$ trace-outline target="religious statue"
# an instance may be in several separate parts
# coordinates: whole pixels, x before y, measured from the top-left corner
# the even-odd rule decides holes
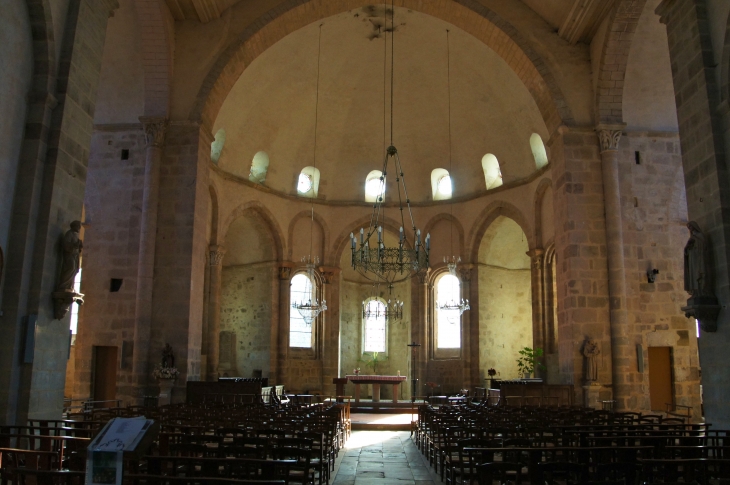
[[[701,296],[707,296],[712,294],[710,289],[711,281],[709,275],[708,252],[708,244],[705,236],[700,229],[698,223],[691,221],[686,224],[691,236],[684,247],[684,288],[692,297]]]
[[[585,381],[588,383],[595,383],[598,379],[598,369],[597,356],[601,353],[598,344],[595,340],[588,338],[584,344],[582,352],[586,360],[585,365]]]
[[[64,318],[73,303],[83,304],[83,299],[84,295],[75,291],[74,286],[75,279],[80,269],[80,256],[83,248],[83,244],[80,238],[81,221],[73,221],[70,225],[70,229],[63,236],[60,243],[61,249],[61,266],[56,288],[52,295],[54,304],[54,318],[59,319]]]
[[[73,221],[70,225],[70,229],[64,235],[62,241],[62,264],[57,286],[57,291],[70,290],[74,290],[74,280],[80,269],[80,256],[82,251],[83,245],[80,235],[81,221]]]
[[[162,368],[170,368],[175,367],[175,360],[172,348],[168,342],[162,350],[162,357],[161,364]]]

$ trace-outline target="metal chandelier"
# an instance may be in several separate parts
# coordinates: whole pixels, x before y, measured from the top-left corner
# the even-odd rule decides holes
[[[397,150],[393,142],[393,97],[394,75],[394,9],[391,4],[391,30],[390,117],[390,145],[386,150],[380,178],[380,189],[374,204],[369,227],[360,229],[359,239],[351,232],[352,267],[368,280],[389,284],[405,280],[418,273],[426,271],[429,266],[430,234],[422,238],[420,229],[416,228],[407,192],[403,171]],[[387,183],[388,167],[391,160],[396,173],[395,178],[398,194],[398,205],[401,221],[398,246],[394,247],[386,246],[383,233],[385,222],[384,194]],[[404,211],[407,208],[411,228],[406,227]],[[385,42],[385,52],[387,52],[387,42]],[[384,37],[387,41],[387,28]],[[384,68],[384,80],[386,75]]]

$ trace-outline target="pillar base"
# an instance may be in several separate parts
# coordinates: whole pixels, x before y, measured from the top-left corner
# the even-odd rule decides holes
[[[600,392],[604,387],[599,383],[588,383],[583,386],[584,393],[584,406],[596,409],[602,409],[602,405],[599,401],[600,396]]]

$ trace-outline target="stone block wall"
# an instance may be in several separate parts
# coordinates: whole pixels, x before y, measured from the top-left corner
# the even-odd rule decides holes
[[[122,346],[134,343],[136,282],[139,242],[139,233],[145,160],[145,137],[139,126],[115,127],[99,126],[92,137],[91,152],[84,205],[87,219],[90,223],[84,230],[84,249],[82,259],[82,279],[81,292],[85,294],[85,303],[79,310],[79,331],[75,347],[76,369],[72,396],[76,399],[92,398],[93,346],[117,346],[120,357],[120,368],[117,373],[117,392],[119,398],[131,403],[139,396],[140,392],[131,373],[132,367],[131,356],[122,356]],[[121,280],[119,291],[111,292],[111,279]]]
[[[250,265],[226,266],[222,272],[221,318],[220,331],[234,332],[236,336],[235,353],[237,373],[229,376],[253,377],[253,370],[262,370],[262,377],[270,377],[271,356],[272,286],[275,280],[276,263],[259,263]]]
[[[686,227],[687,217],[679,135],[668,133],[629,133],[622,139],[620,150],[620,168],[623,217],[623,230],[626,271],[627,302],[630,328],[629,335],[632,344],[642,347],[665,346],[672,347],[674,382],[674,396],[677,404],[692,406],[697,414],[700,408],[698,349],[694,321],[686,318],[681,310],[688,296],[684,289],[683,248],[689,235]],[[634,396],[628,396],[628,406],[633,409],[650,409],[648,361],[644,361],[645,373],[640,373],[637,366],[633,366],[628,378],[637,384]],[[648,283],[647,272],[654,269],[659,270],[655,283]]]
[[[499,372],[497,377],[503,379],[519,378],[516,361],[519,356],[518,351],[525,347],[533,347],[533,323],[531,295],[531,277],[530,270],[515,270],[483,265],[479,265],[477,270],[480,295],[479,308],[474,308],[470,311],[479,313],[479,353],[480,379],[486,379],[488,368],[493,368]]]

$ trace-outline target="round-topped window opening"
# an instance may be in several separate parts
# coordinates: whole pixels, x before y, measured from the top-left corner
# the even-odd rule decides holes
[[[452,194],[452,183],[450,175],[447,174],[440,177],[437,183],[437,189],[440,195],[444,197],[450,197]]]
[[[368,180],[366,184],[366,194],[371,197],[375,199],[381,195],[382,187],[382,182],[380,178],[373,178]]]
[[[309,192],[312,188],[312,176],[304,173],[300,173],[297,186],[297,191],[302,194]]]

